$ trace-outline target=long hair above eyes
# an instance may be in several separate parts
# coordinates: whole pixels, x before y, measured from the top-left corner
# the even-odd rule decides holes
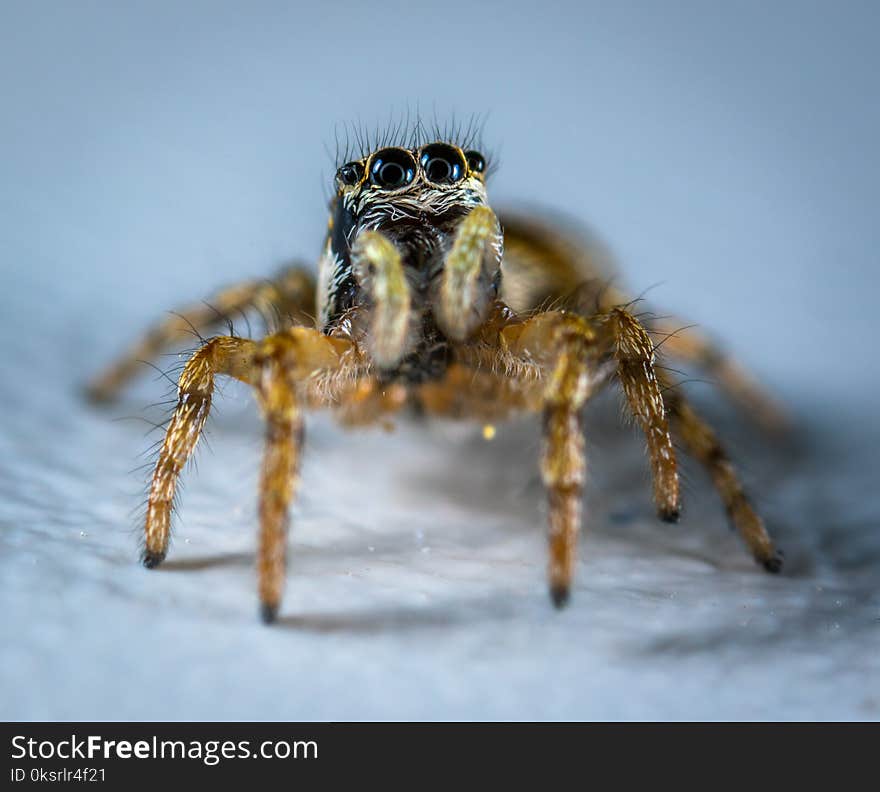
[[[335,170],[350,162],[364,159],[376,150],[387,147],[398,147],[414,150],[430,143],[441,142],[456,146],[464,151],[478,150],[485,161],[484,177],[488,177],[497,167],[496,158],[492,151],[487,151],[483,137],[484,129],[488,119],[488,113],[473,113],[461,119],[453,113],[443,121],[435,114],[430,122],[426,121],[417,110],[413,113],[408,108],[397,117],[392,110],[386,123],[370,126],[359,120],[355,122],[344,122],[334,127],[333,147],[325,147],[333,161]]]

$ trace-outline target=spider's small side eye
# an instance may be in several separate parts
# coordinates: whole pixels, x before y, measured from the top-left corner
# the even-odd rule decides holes
[[[472,150],[468,150],[465,155],[469,169],[473,172],[482,173],[485,171],[486,164],[484,156],[479,152]]]
[[[370,168],[370,180],[372,184],[385,189],[399,189],[411,183],[415,176],[416,164],[411,154],[403,149],[390,148],[377,151],[371,159]]]
[[[357,184],[362,180],[364,173],[364,167],[362,163],[358,162],[352,162],[344,165],[337,170],[336,177],[339,183],[346,186],[353,186]]]
[[[422,149],[420,163],[427,179],[436,184],[445,184],[457,182],[464,174],[466,165],[460,152],[454,147],[443,144],[431,144]]]

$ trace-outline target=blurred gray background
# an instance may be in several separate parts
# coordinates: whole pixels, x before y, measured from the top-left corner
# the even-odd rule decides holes
[[[874,479],[878,361],[875,353],[880,125],[876,2],[354,3],[0,2],[0,328],[6,341],[0,368],[0,537],[5,626],[0,664],[3,718],[876,718],[878,714],[878,505]],[[203,297],[222,284],[269,273],[294,256],[314,261],[324,232],[335,126],[358,120],[372,127],[417,106],[428,117],[489,112],[484,137],[501,164],[490,190],[497,205],[529,203],[559,209],[589,224],[617,255],[630,288],[713,331],[790,405],[801,427],[798,455],[760,436],[722,410],[719,418],[792,561],[784,578],[761,576],[729,534],[701,473],[690,477],[688,517],[674,529],[651,522],[639,440],[617,427],[613,405],[597,420],[590,515],[573,607],[561,616],[551,612],[544,593],[541,494],[534,477],[536,434],[528,421],[484,446],[471,429],[402,427],[396,435],[343,435],[319,417],[310,436],[303,493],[295,513],[291,575],[282,628],[268,631],[256,624],[251,563],[260,427],[246,392],[228,387],[199,476],[191,470],[171,571],[149,575],[134,564],[141,475],[129,473],[150,441],[135,422],[114,422],[112,417],[142,415],[167,389],[149,376],[117,411],[99,412],[81,405],[76,388],[163,310]]]

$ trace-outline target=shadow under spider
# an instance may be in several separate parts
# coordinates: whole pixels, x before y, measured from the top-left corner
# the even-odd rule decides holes
[[[505,599],[489,600],[485,598],[465,601],[456,601],[453,608],[448,602],[430,608],[422,606],[402,607],[380,607],[375,609],[301,614],[280,617],[273,627],[323,634],[348,633],[373,634],[388,630],[399,631],[444,628],[460,625],[471,625],[479,621],[507,621],[519,617],[519,611],[507,596]]]
[[[748,653],[758,654],[792,641],[799,646],[819,640],[835,642],[845,635],[867,635],[878,629],[875,588],[880,570],[880,543],[875,530],[880,507],[864,451],[865,439],[840,434],[836,416],[810,416],[795,443],[771,444],[760,432],[727,420],[721,421],[740,468],[744,469],[773,532],[788,555],[782,580],[801,587],[812,578],[825,587],[825,594],[806,591],[801,602],[789,606],[785,620],[768,619],[743,629],[735,618],[710,630],[670,631],[632,643],[631,654],[689,656],[715,651],[719,645],[735,644]],[[475,514],[515,512],[520,518],[534,498],[535,530],[544,529],[539,509],[540,483],[534,472],[538,439],[536,427],[523,422],[507,426],[490,445],[477,437],[461,442],[461,451],[470,464],[406,471],[401,487],[433,497],[448,497]],[[642,501],[633,502],[633,487],[645,480],[641,444],[602,408],[592,421],[591,445],[607,486],[605,501],[611,506],[606,525],[593,525],[590,530],[640,544],[651,555],[672,554],[711,564],[721,572],[741,570],[736,558],[729,565],[714,553],[711,536],[698,546],[680,545],[663,535],[663,526],[641,521]],[[481,621],[508,621],[518,617],[514,606],[490,595],[470,603],[448,602],[429,607],[412,606],[283,615],[277,623],[280,628],[324,634],[444,629]],[[686,508],[681,530],[701,531],[722,522],[705,474],[691,461],[684,466],[694,510]],[[392,552],[396,546],[412,550],[412,535],[345,538],[341,543],[299,548],[300,555],[360,552],[368,542],[381,542],[380,552]],[[178,572],[255,564],[251,551],[167,560],[160,569]],[[838,589],[845,606],[841,612],[835,604],[828,591]],[[487,533],[487,542],[497,538],[495,531]],[[483,473],[473,476],[473,465]]]
[[[255,559],[252,552],[239,552],[221,554],[192,558],[167,559],[158,567],[156,571],[182,572],[201,571],[219,567],[234,566],[253,566]]]

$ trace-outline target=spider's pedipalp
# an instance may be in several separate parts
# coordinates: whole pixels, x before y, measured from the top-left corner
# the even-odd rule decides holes
[[[438,293],[434,301],[434,312],[438,325],[448,338],[460,342],[468,338],[484,321],[495,295],[492,284],[497,282],[501,265],[502,243],[501,230],[495,213],[487,206],[478,206],[471,210],[459,224],[452,247],[446,258]]]
[[[351,250],[353,274],[368,297],[370,308],[370,321],[367,342],[367,346],[376,365],[383,369],[393,368],[400,360],[405,351],[410,320],[411,297],[400,253],[392,241],[379,231],[365,231],[358,236]]]

